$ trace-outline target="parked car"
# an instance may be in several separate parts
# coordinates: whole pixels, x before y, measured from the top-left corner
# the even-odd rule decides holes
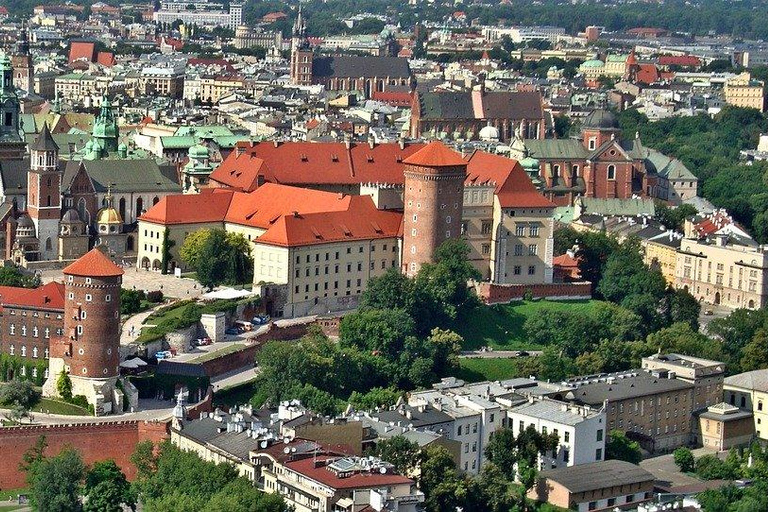
[[[196,346],[206,346],[212,344],[212,340],[208,337],[202,337],[204,338],[199,338],[193,341],[193,345]]]
[[[254,325],[264,325],[270,322],[270,317],[267,315],[259,315],[252,318],[251,323]]]
[[[169,359],[173,357],[173,353],[170,351],[159,351],[155,353],[155,357],[158,361],[166,359]]]

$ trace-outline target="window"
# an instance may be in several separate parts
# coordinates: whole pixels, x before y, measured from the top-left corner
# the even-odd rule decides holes
[[[484,234],[490,234],[492,229],[492,221],[483,221],[481,227],[481,233]]]
[[[37,338],[38,336],[38,328],[37,326],[33,326],[33,337]]]
[[[521,273],[521,267],[520,265],[516,265],[513,267],[513,271],[514,275],[520,275]]]
[[[564,442],[569,442],[570,434],[567,430],[565,433],[564,431]]]
[[[603,431],[602,429],[598,429],[596,433],[596,441],[598,442],[603,441]]]
[[[26,346],[22,346],[21,349],[21,355],[22,357],[26,357]]]
[[[533,256],[537,255],[538,250],[538,246],[535,244],[529,244],[528,247],[528,254],[529,256]]]
[[[37,358],[38,356],[38,349],[37,347],[33,347],[32,352],[32,356],[33,358]]]
[[[485,243],[487,244],[482,244],[481,249],[481,251],[483,255],[487,255],[490,254],[490,244]]]
[[[85,297],[86,302],[91,302],[92,300],[92,295],[90,294],[86,294]]]
[[[607,179],[610,180],[615,180],[616,176],[616,169],[614,165],[609,165],[607,169]]]
[[[595,459],[598,460],[602,460],[602,448],[597,448],[595,454]]]
[[[596,147],[596,140],[595,138],[591,138],[588,143],[589,150],[594,150]]]
[[[518,237],[523,237],[525,232],[525,226],[523,225],[518,224],[516,227],[515,234]]]
[[[524,247],[523,244],[517,244],[515,245],[514,254],[516,256],[522,256]]]
[[[110,294],[106,294],[105,297],[105,302],[111,302],[111,296]]]
[[[568,463],[570,462],[569,452],[570,451],[566,449],[564,450],[563,451],[563,462]]]
[[[530,265],[528,268],[528,275],[535,275],[536,271],[534,270],[536,269],[535,265]]]
[[[538,237],[539,235],[539,226],[530,226],[529,231],[529,235],[532,237]]]
[[[477,443],[475,440],[472,445],[472,452],[475,453],[477,452]]]

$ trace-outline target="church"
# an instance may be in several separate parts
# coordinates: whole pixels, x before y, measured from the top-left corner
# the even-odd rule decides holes
[[[130,259],[136,256],[136,218],[166,195],[182,191],[173,165],[165,165],[139,151],[132,151],[119,140],[120,134],[113,105],[106,96],[102,98],[99,114],[95,117],[90,138],[81,148],[69,152],[68,160],[61,159],[60,148],[46,122],[37,136],[28,146],[21,126],[19,101],[14,84],[14,69],[9,58],[3,54],[0,58],[0,244],[5,259],[25,267],[42,268],[53,262],[68,262],[79,258],[96,245],[106,246],[111,257]]]

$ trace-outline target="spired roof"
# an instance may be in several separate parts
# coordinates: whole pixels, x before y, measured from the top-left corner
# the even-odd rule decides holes
[[[44,122],[42,131],[33,144],[31,145],[30,150],[37,151],[58,151],[59,147],[54,140],[49,129],[47,122]]]
[[[94,248],[77,260],[62,270],[64,274],[91,277],[114,277],[123,275],[124,271],[116,265],[98,248]]]
[[[466,166],[466,162],[462,158],[460,154],[449,148],[439,141],[433,141],[426,146],[404,160],[403,163],[411,165],[429,167],[439,167]]]

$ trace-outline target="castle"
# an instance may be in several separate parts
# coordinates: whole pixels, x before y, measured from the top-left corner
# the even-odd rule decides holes
[[[122,411],[123,405],[123,392],[117,384],[119,373],[119,326],[120,292],[123,270],[117,266],[98,248],[94,248],[64,269],[64,327],[63,336],[51,339],[48,378],[43,387],[44,396],[60,396],[57,383],[63,374],[67,375],[71,383],[72,396],[83,395],[94,408],[96,415]]]

